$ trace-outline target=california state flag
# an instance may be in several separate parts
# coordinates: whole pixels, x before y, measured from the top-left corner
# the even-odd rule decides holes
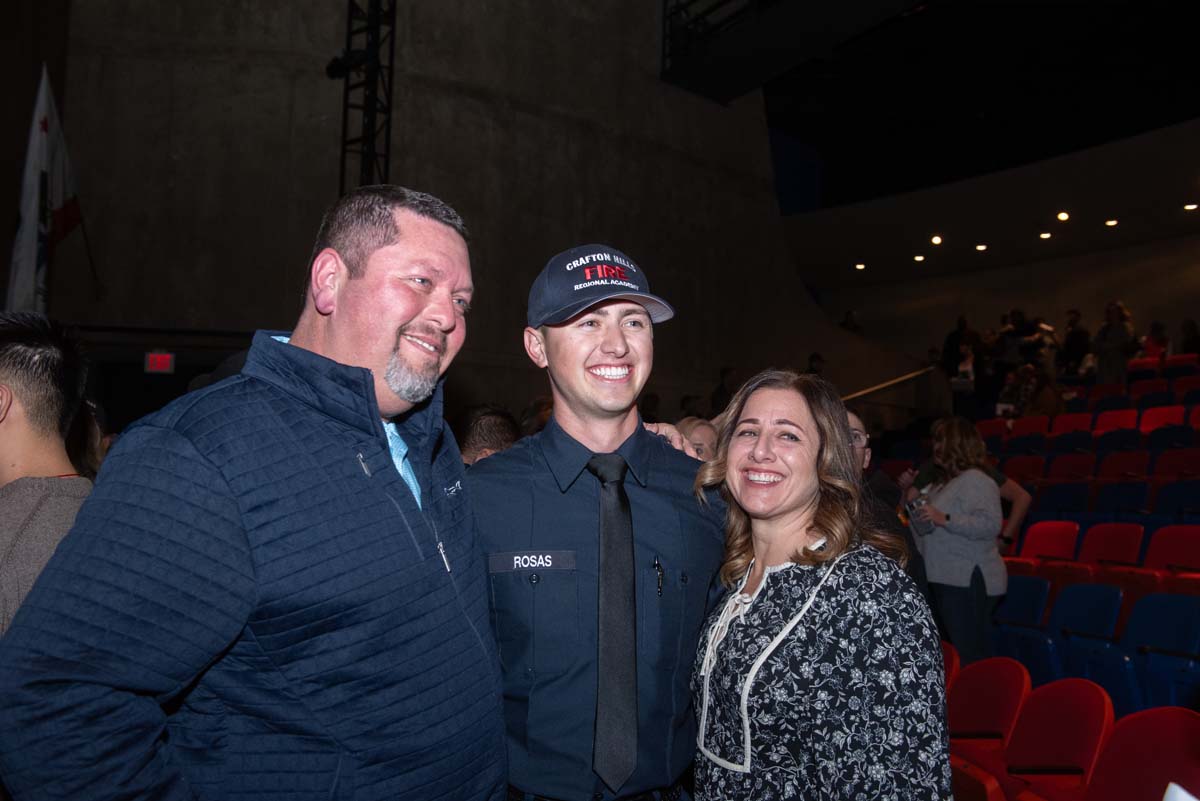
[[[22,182],[19,226],[13,249],[6,304],[7,311],[46,311],[47,271],[54,245],[80,222],[80,213],[63,136],[51,90],[47,71],[44,64],[30,131]]]

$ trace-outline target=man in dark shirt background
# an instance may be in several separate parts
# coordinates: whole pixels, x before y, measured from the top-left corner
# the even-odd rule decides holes
[[[510,771],[509,799],[579,801],[630,799],[666,801],[687,797],[681,781],[694,756],[696,727],[688,686],[711,586],[723,554],[723,508],[719,501],[701,505],[691,489],[700,464],[643,429],[635,403],[652,370],[654,324],[674,316],[670,306],[651,293],[641,268],[620,252],[601,244],[575,248],[552,258],[531,287],[525,336],[526,354],[549,374],[554,413],[543,431],[473,466],[467,481],[488,563],[490,599],[501,658]],[[611,486],[598,465],[611,461],[618,454],[632,537],[632,562],[618,583],[611,570],[605,497]],[[632,654],[613,653],[607,592],[620,583],[634,603],[619,626]],[[622,709],[627,728],[614,733],[599,718],[635,699],[637,709]],[[605,700],[613,690],[619,701]]]

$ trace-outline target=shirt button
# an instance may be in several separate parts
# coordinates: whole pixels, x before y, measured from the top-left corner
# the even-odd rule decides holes
[[[593,795],[593,797],[594,801],[603,801],[604,797],[603,793],[598,792]]]
[[[529,578],[530,583],[536,585],[540,580],[540,576],[536,573],[532,573]]]
[[[688,576],[686,572],[682,572],[680,578],[681,583],[686,585],[688,582]]]

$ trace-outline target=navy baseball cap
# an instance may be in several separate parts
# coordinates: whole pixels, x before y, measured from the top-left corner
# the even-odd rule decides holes
[[[646,275],[629,257],[614,248],[599,243],[575,247],[553,256],[534,281],[529,294],[526,320],[530,327],[563,323],[600,302],[611,300],[627,300],[643,305],[654,324],[674,317],[674,310],[666,301],[650,293]]]

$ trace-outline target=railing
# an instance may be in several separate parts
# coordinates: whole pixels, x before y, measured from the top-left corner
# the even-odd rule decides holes
[[[870,428],[888,430],[902,430],[916,419],[943,416],[950,413],[953,405],[949,385],[938,370],[931,366],[907,373],[848,394],[842,400],[857,409]]]
[[[930,366],[903,375],[858,391],[843,397],[843,401],[846,402],[870,395],[891,387],[905,383],[932,372],[935,368]]]

